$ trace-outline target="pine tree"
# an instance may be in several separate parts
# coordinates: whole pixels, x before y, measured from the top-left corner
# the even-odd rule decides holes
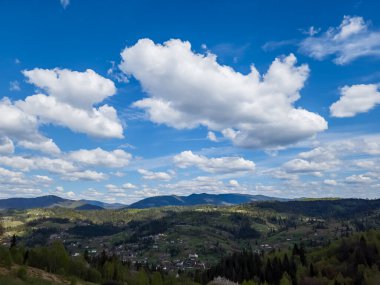
[[[292,253],[293,256],[298,255],[299,255],[299,249],[297,244],[294,244],[293,248]]]
[[[282,276],[281,280],[280,281],[280,285],[292,285],[291,277],[290,277],[288,273],[285,272]]]
[[[300,250],[299,249],[300,260],[303,266],[307,265],[306,264],[306,253],[304,243],[301,243]]]
[[[10,244],[10,248],[16,247],[17,243],[17,238],[15,234],[14,234],[11,239]]]
[[[310,263],[309,271],[309,275],[312,277],[316,276],[316,274],[314,268],[313,263]]]

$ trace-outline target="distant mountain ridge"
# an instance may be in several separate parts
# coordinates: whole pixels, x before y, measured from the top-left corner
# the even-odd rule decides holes
[[[12,198],[4,199],[0,200],[0,209],[18,209],[39,208],[50,207],[64,203],[68,200],[65,199],[57,196],[51,195],[47,195],[49,196],[44,196],[33,198]]]
[[[46,208],[59,207],[75,209],[80,210],[91,210],[112,209],[125,207],[125,205],[119,204],[109,204],[97,201],[85,200],[72,200],[63,198],[53,195],[48,195],[32,198],[16,198],[0,199],[0,209],[17,209],[21,210],[25,209],[42,208]]]
[[[237,194],[209,194],[203,193],[201,194],[192,194],[188,196],[166,195],[168,196],[158,196],[146,198],[130,205],[126,208],[146,208],[168,206],[188,206],[208,204],[213,205],[235,205],[257,201],[286,201],[290,199],[287,199],[272,197],[261,195]]]
[[[188,196],[180,196],[172,195],[149,197],[136,202],[128,206],[123,204],[117,203],[111,204],[93,200],[72,200],[59,197],[54,195],[50,195],[32,198],[16,198],[0,199],[0,209],[16,209],[20,210],[38,208],[45,208],[60,207],[81,210],[93,210],[112,209],[131,208],[140,209],[156,207],[171,206],[186,206],[203,205],[207,204],[219,206],[222,205],[235,205],[257,201],[287,201],[288,199],[279,198],[260,195],[238,194],[209,194],[203,193],[201,194],[192,194]]]

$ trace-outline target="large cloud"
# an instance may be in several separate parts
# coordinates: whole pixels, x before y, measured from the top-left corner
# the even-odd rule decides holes
[[[250,74],[245,75],[235,71],[231,67],[219,65],[216,60],[216,56],[210,53],[203,55],[192,52],[190,43],[177,40],[171,40],[162,45],[156,44],[148,39],[141,39],[134,46],[126,48],[121,54],[123,60],[120,66],[121,70],[139,80],[149,97],[136,102],[134,106],[145,109],[151,121],[180,129],[187,128],[194,128],[201,125],[206,126],[210,130],[221,132],[239,146],[253,148],[263,147],[267,148],[288,145],[309,137],[327,128],[327,122],[319,115],[300,108],[295,108],[293,104],[300,98],[299,92],[308,76],[309,72],[307,65],[296,66],[296,59],[293,54],[285,58],[275,60],[271,65],[267,73],[261,76],[252,65]]]
[[[239,157],[228,157],[208,158],[204,156],[195,154],[191,151],[184,151],[174,157],[174,162],[177,166],[181,168],[185,168],[195,166],[199,168],[204,171],[211,173],[234,173],[249,172],[255,170],[255,165],[252,161]]]
[[[332,116],[337,117],[352,117],[359,113],[367,112],[378,104],[380,104],[380,92],[378,92],[378,86],[374,84],[359,84],[361,85],[344,86],[341,90],[341,96],[339,100],[330,106],[330,112]]]
[[[16,105],[25,112],[33,116],[37,116],[40,122],[45,123],[50,123],[67,127],[76,132],[84,133],[95,137],[118,138],[123,138],[123,128],[114,108],[106,104],[96,107],[93,106],[98,104],[110,96],[115,95],[116,89],[112,81],[101,76],[91,70],[80,72],[63,69],[55,69],[51,70],[45,69],[32,69],[34,70],[24,71],[24,75],[28,78],[28,82],[35,85],[47,93],[49,95],[39,94],[29,96],[23,101],[16,102]]]
[[[380,56],[380,32],[370,31],[367,24],[362,17],[357,17],[345,16],[340,26],[335,28],[331,27],[324,33],[319,36],[311,36],[302,41],[300,45],[300,50],[304,53],[318,60],[322,60],[329,56],[334,56],[334,62],[337,64],[346,64],[360,57],[375,55],[373,56]]]

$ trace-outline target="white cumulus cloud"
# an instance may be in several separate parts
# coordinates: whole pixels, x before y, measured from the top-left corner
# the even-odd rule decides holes
[[[195,154],[191,151],[185,151],[173,157],[174,162],[177,166],[181,168],[185,168],[194,166],[206,172],[213,173],[230,173],[249,172],[255,170],[255,163],[249,160],[247,160],[241,157],[229,157],[207,158],[206,156]]]
[[[360,184],[368,184],[372,182],[373,180],[368,176],[364,174],[360,174],[356,175],[352,175],[348,177],[347,176],[345,180],[347,183]]]
[[[298,173],[317,172],[324,171],[328,169],[332,166],[330,163],[326,162],[315,162],[297,158],[289,161],[284,164],[283,167],[287,172],[292,173]]]
[[[134,184],[130,183],[124,183],[123,185],[119,186],[112,184],[107,184],[105,187],[107,188],[108,192],[113,193],[125,193],[127,189],[128,190],[136,189],[137,188]]]
[[[68,173],[64,173],[62,177],[61,178],[65,180],[72,181],[84,180],[91,181],[99,181],[107,179],[107,175],[101,172],[94,171],[90,170],[86,170],[82,171],[77,171]]]
[[[177,40],[170,40],[161,45],[147,39],[141,39],[133,46],[125,48],[122,54],[121,70],[139,80],[148,97],[134,103],[134,106],[145,110],[151,121],[179,129],[194,128],[201,125],[206,126],[209,130],[235,135],[227,137],[237,146],[253,148],[263,147],[268,148],[288,145],[307,138],[327,129],[327,122],[319,115],[300,108],[295,108],[294,104],[300,97],[299,91],[302,89],[309,74],[309,69],[307,65],[296,66],[296,59],[294,55],[275,59],[266,74],[260,75],[256,68],[252,65],[250,73],[246,75],[235,71],[231,67],[220,65],[217,61],[215,55],[209,52],[205,55],[193,53],[190,43]]]
[[[337,117],[352,117],[359,113],[367,112],[373,108],[378,104],[380,104],[380,93],[376,84],[358,84],[360,85],[345,86],[341,88],[341,96],[339,100],[330,106],[330,112],[332,116]]]
[[[35,150],[47,153],[54,154],[58,154],[61,152],[59,148],[54,142],[52,139],[48,139],[48,138],[40,142],[27,141],[25,140],[19,141],[17,145],[28,149]]]
[[[153,172],[148,170],[142,169],[138,169],[138,172],[142,175],[143,179],[150,180],[170,180],[172,179],[172,175],[166,172]]]
[[[80,108],[87,108],[91,109],[94,104],[100,103],[105,99],[115,94],[116,92],[116,87],[112,81],[101,76],[89,68],[84,72],[73,71],[66,69],[44,69],[36,68],[31,70],[24,70],[23,73],[27,78],[28,82],[40,88],[52,97],[59,99],[59,101],[70,104],[72,106]]]
[[[118,149],[111,151],[102,150],[104,149],[98,147],[98,148],[90,150],[82,149],[76,151],[70,152],[69,157],[73,160],[87,165],[98,166],[113,167],[118,168],[123,167],[128,165],[132,157],[132,155],[128,153],[123,150]]]

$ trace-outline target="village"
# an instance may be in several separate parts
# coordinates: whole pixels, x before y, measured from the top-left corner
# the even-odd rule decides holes
[[[110,241],[105,238],[95,238],[78,241],[63,231],[62,233],[50,235],[49,242],[56,240],[61,240],[72,257],[77,257],[83,255],[90,259],[99,257],[104,254],[107,258],[116,257],[124,264],[139,265],[148,266],[155,270],[159,270],[167,272],[180,272],[206,269],[207,264],[199,258],[199,254],[189,251],[186,255],[166,251],[171,246],[177,245],[183,247],[183,240],[179,239],[175,240],[168,240],[166,234],[160,234],[147,236],[142,238],[141,242],[116,245],[110,245]]]

